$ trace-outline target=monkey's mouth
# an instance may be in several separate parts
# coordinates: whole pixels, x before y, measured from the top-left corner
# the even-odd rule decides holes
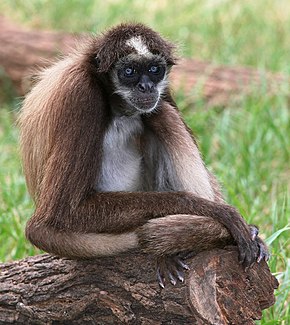
[[[159,101],[159,96],[154,97],[150,96],[151,97],[144,97],[132,98],[130,101],[133,107],[137,109],[137,110],[146,113],[144,112],[149,112],[155,109]]]

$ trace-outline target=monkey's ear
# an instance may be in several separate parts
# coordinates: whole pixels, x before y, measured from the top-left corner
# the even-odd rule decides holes
[[[118,50],[118,54],[114,45],[110,44],[106,44],[106,46],[101,47],[96,56],[95,55],[95,59],[98,69],[98,71],[104,73],[108,72],[114,63],[115,62],[121,57],[129,53],[124,52],[124,50]]]
[[[113,63],[118,59],[118,55],[116,51],[116,46],[110,43],[105,43],[104,37],[94,38],[90,39],[83,51],[85,61],[88,61],[90,65],[97,69],[98,73],[104,73],[108,72]]]
[[[98,73],[104,73],[108,72],[112,64],[106,59],[104,59],[100,54],[93,57],[92,62],[93,66],[97,69]]]

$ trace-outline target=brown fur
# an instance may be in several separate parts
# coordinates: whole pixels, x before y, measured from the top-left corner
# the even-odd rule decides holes
[[[152,53],[157,53],[164,57],[169,66],[175,63],[174,46],[160,37],[157,33],[140,24],[128,25],[124,24],[109,31],[102,36],[93,38],[79,51],[42,72],[39,82],[25,99],[20,117],[21,147],[24,170],[29,191],[35,201],[36,207],[35,212],[27,224],[26,235],[33,244],[49,252],[59,255],[85,257],[116,253],[137,246],[136,231],[139,237],[139,244],[144,250],[158,255],[169,254],[192,248],[198,250],[207,249],[230,242],[237,243],[248,264],[253,261],[257,253],[257,245],[251,238],[247,224],[235,209],[223,203],[219,187],[213,176],[206,170],[195,142],[185,125],[177,110],[168,90],[155,113],[143,118],[144,127],[152,136],[152,141],[160,143],[171,165],[178,180],[173,187],[164,192],[156,191],[153,185],[145,192],[107,192],[101,193],[94,190],[102,162],[102,144],[106,130],[112,118],[111,103],[112,90],[107,73],[120,57],[129,54],[132,49],[125,45],[127,39],[133,36],[140,36]],[[107,249],[102,246],[103,238],[117,240],[121,247],[111,246]],[[144,157],[149,149],[143,138]]]
[[[233,241],[225,227],[221,227],[220,223],[211,218],[191,215],[174,215],[151,220],[139,229],[139,237],[142,246],[146,252],[155,255],[168,255],[185,251],[193,251],[197,253],[204,250],[212,249],[212,247],[223,247]],[[196,236],[193,236],[194,232],[196,234],[202,234],[205,236],[198,236],[199,240],[197,245]]]

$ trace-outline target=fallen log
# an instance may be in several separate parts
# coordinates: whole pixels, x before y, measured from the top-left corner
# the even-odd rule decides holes
[[[155,278],[155,262],[147,255],[133,252],[119,256],[82,261],[59,258],[44,254],[9,263],[0,264],[0,324],[147,324],[212,324],[216,325],[229,324],[254,324],[254,320],[261,318],[261,311],[274,304],[274,290],[279,286],[276,278],[271,274],[267,265],[264,261],[245,271],[238,262],[236,247],[230,247],[201,253],[189,260],[190,270],[186,275],[185,283],[174,286],[168,283],[164,289],[160,289]]]
[[[262,72],[250,68],[219,66],[208,62],[204,62],[194,59],[184,59],[173,69],[171,78],[174,91],[181,90],[184,95],[189,105],[198,99],[204,100],[209,106],[216,105],[223,106],[234,100],[238,99],[242,95],[254,90],[257,85],[266,85],[272,91],[277,91],[282,83],[289,82],[287,78],[280,74],[274,74]],[[35,31],[24,28],[17,25],[0,16],[0,65],[12,82],[19,96],[26,93],[31,85],[30,76],[34,74],[37,68],[44,67],[50,64],[51,60],[56,58],[61,53],[66,54],[75,46],[76,40],[79,41],[87,35],[74,35],[62,32],[40,31],[42,30]]]

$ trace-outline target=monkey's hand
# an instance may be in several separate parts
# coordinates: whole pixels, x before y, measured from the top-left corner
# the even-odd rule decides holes
[[[253,265],[256,262],[259,255],[259,246],[256,240],[256,229],[251,229],[244,219],[234,207],[226,204],[216,204],[213,210],[215,212],[210,216],[212,217],[226,227],[228,231],[232,238],[233,242],[237,245],[239,253],[239,261],[246,269]]]
[[[257,226],[253,225],[249,225],[252,240],[255,240],[257,243],[259,248],[259,252],[257,260],[258,264],[259,263],[264,259],[267,262],[269,260],[270,256],[270,254],[267,246],[263,241],[258,235],[259,233],[259,229]]]
[[[217,219],[228,228],[228,230],[233,238],[238,247],[239,253],[239,261],[246,269],[252,266],[255,262],[259,262],[263,259],[268,260],[269,256],[267,246],[263,242],[258,236],[259,231],[257,227],[252,225],[247,225],[245,221],[242,217],[237,211],[234,207],[227,205],[219,205],[220,209],[217,207],[216,214],[217,212]]]

